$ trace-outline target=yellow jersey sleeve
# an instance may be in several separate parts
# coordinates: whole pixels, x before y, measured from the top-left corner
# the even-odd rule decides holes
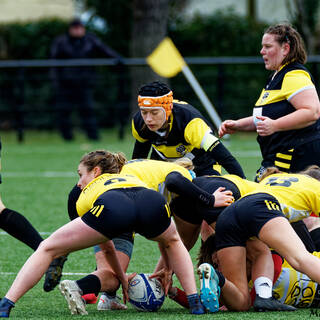
[[[194,147],[198,149],[204,149],[206,152],[214,143],[218,143],[219,139],[213,135],[211,128],[201,119],[199,118],[193,118],[187,125],[184,132],[184,136],[186,141]]]
[[[295,95],[300,92],[307,89],[314,88],[314,85],[311,80],[310,76],[307,71],[301,70],[294,70],[287,73],[284,78],[282,86],[282,91],[286,99],[289,100]]]
[[[87,194],[84,194],[82,191],[76,203],[76,209],[79,217],[81,217],[87,212],[91,209],[92,205],[91,206],[92,201],[89,201],[88,197],[87,199]]]
[[[281,90],[271,90],[263,89],[260,96],[255,105],[257,107],[279,102],[279,101],[286,100],[290,101],[293,96],[302,91],[307,89],[314,88],[314,84],[313,84],[309,73],[303,70],[294,70],[286,73],[282,83]],[[257,112],[261,109],[255,109],[255,112]],[[261,115],[260,113],[256,115]]]
[[[144,139],[141,137],[140,136],[137,131],[134,124],[134,120],[132,120],[132,134],[135,139],[140,142],[143,143],[147,141],[148,140]]]

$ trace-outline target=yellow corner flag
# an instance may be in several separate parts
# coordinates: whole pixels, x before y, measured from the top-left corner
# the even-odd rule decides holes
[[[177,74],[182,71],[183,68],[186,64],[183,58],[174,44],[170,38],[166,36],[160,43],[154,51],[148,56],[146,60],[153,70],[153,71],[157,73],[161,76],[166,78],[173,77]]]
[[[160,43],[154,51],[146,58],[147,62],[156,73],[163,77],[169,78],[174,76],[180,72],[182,72],[196,93],[206,109],[210,117],[213,121],[217,129],[221,124],[221,120],[214,107],[201,87],[197,80],[188,66],[170,38],[166,36]]]

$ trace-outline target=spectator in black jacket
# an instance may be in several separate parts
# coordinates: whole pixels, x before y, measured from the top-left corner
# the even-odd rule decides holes
[[[56,92],[56,108],[58,125],[62,135],[65,140],[73,140],[71,117],[72,111],[77,108],[81,118],[83,128],[86,132],[89,139],[94,140],[99,139],[97,121],[94,113],[93,104],[93,90],[95,79],[95,72],[93,66],[75,67],[57,67],[52,70],[53,81]],[[54,40],[51,49],[51,59],[85,59],[99,57],[108,57],[115,58],[121,61],[121,56],[116,52],[104,43],[92,33],[87,33],[84,24],[78,19],[74,19],[69,25],[68,33],[59,36]]]

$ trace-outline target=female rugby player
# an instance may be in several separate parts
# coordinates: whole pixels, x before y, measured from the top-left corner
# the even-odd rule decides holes
[[[308,175],[308,169],[301,174],[274,174],[262,180],[260,188],[243,197],[223,211],[218,218],[216,226],[216,238],[217,256],[222,274],[230,281],[234,289],[231,294],[223,285],[221,289],[223,300],[228,308],[234,310],[246,310],[251,306],[246,274],[246,244],[249,239],[256,237],[283,256],[293,268],[305,274],[311,279],[319,283],[320,279],[320,261],[309,253],[290,225],[290,221],[297,221],[308,216],[313,212],[318,215],[320,211],[320,182]],[[270,251],[266,251],[255,260],[255,279],[261,278],[264,283],[265,291],[268,291],[271,298],[272,284],[272,278],[263,276],[268,274],[272,263]],[[268,309],[273,302],[260,296],[257,289],[257,296],[254,307],[258,310]],[[209,273],[209,278],[215,279],[213,268]],[[315,170],[314,166],[310,174],[312,175]]]
[[[188,166],[192,169],[192,161],[185,159],[179,159],[180,164],[146,159],[138,159],[127,162],[125,158],[122,154],[113,154],[104,150],[98,150],[89,153],[82,158],[81,162],[91,171],[97,167],[103,173],[107,173],[111,171],[121,170],[121,174],[134,175],[147,184],[148,187],[163,194],[168,202],[179,195],[183,195],[194,202],[198,202],[206,207],[210,208],[214,206],[225,206],[229,204],[234,200],[230,191],[222,191],[224,188],[218,188],[211,193],[208,193],[192,183],[193,174],[191,170],[186,169],[180,165]],[[112,276],[112,270],[109,265],[105,255],[97,245],[95,247],[96,258],[100,281],[105,282],[103,293],[97,306],[98,310],[106,310],[111,309],[108,305],[113,304],[113,309],[123,309],[119,302],[115,302],[115,295],[117,289],[118,280],[113,273],[113,281],[110,280]],[[119,259],[124,271],[127,269],[131,256],[133,244],[133,238],[131,234],[131,242],[128,238],[128,234],[124,234],[119,237],[113,239]],[[81,210],[75,203],[76,199],[75,195],[85,187],[80,178],[76,188],[72,189],[69,206],[77,215],[80,214]],[[77,281],[80,288],[84,284],[89,285],[90,278],[86,277]],[[157,266],[160,268],[161,264]]]
[[[0,317],[8,317],[12,308],[19,299],[39,281],[53,259],[62,255],[101,243],[103,250],[108,244],[109,262],[121,283],[125,302],[127,299],[128,279],[120,264],[114,249],[113,243],[109,240],[125,232],[137,232],[149,239],[158,242],[160,250],[164,255],[164,260],[167,268],[171,267],[177,276],[188,297],[191,314],[204,314],[204,309],[199,300],[195,282],[192,261],[179,236],[174,224],[171,220],[169,209],[163,196],[156,191],[146,188],[146,185],[135,177],[123,174],[117,174],[119,168],[116,164],[117,160],[113,159],[115,165],[113,169],[115,173],[101,174],[100,167],[95,167],[91,170],[81,162],[78,167],[78,172],[80,177],[79,182],[84,187],[77,203],[77,210],[81,216],[63,226],[42,242],[38,249],[27,261],[20,271],[5,297],[0,301]],[[60,290],[66,298],[70,309],[73,314],[87,314],[80,294],[92,292],[92,287],[86,292],[81,291],[76,282],[67,280],[60,283]],[[101,283],[98,276],[90,275],[94,281],[94,291],[100,291]]]

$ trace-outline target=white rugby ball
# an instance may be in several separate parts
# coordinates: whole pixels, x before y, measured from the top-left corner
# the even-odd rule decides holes
[[[146,311],[153,312],[159,310],[163,303],[165,298],[164,290],[159,280],[155,279],[150,279],[148,274],[141,273],[135,276],[129,283],[128,293],[129,297],[129,301],[132,305],[135,308],[139,311]]]

